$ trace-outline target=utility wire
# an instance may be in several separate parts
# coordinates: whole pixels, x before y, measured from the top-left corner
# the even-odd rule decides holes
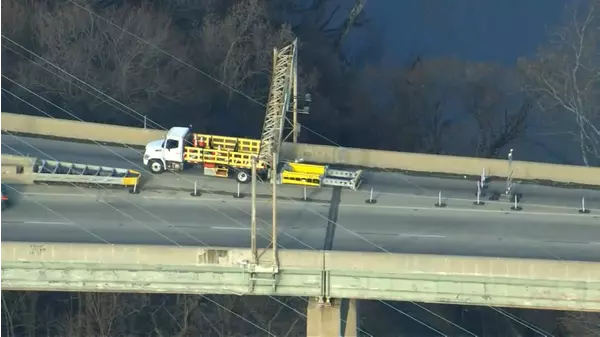
[[[70,77],[85,85],[93,90],[98,93],[104,96],[137,115],[141,117],[145,117],[143,115],[136,111],[132,109],[98,89],[73,75],[51,62],[40,56],[16,42],[6,36],[2,35],[2,37],[13,43],[17,45],[31,54],[39,58],[58,70],[64,73]],[[383,251],[390,253],[389,251],[365,238],[365,237],[345,228],[346,227],[339,225],[344,229],[355,235]],[[19,53],[12,49],[6,46],[4,47],[23,57],[25,57]],[[400,310],[397,307],[389,306],[398,311]],[[132,115],[121,109],[119,109],[130,116]],[[163,127],[158,124],[152,121],[156,126]],[[122,28],[118,27],[129,34],[133,34],[128,32]],[[331,142],[338,146],[340,145],[328,139]],[[65,79],[57,74],[53,73],[60,78]],[[325,138],[327,138],[322,135],[317,133],[316,134]],[[255,101],[257,100],[251,99],[255,102],[259,103],[261,102]],[[78,86],[81,89],[89,93],[89,92]],[[158,48],[160,51],[161,49],[153,45],[151,46]],[[40,65],[30,60],[35,64],[39,66]],[[50,71],[43,67],[42,67],[45,70]],[[310,128],[309,131],[314,132]],[[110,23],[114,26],[116,24]],[[108,103],[107,101],[103,100],[104,102]],[[238,89],[236,92],[240,92]],[[30,93],[34,93],[31,90]],[[8,78],[3,75],[3,77]],[[416,305],[413,301],[412,303]],[[15,82],[9,79],[10,81]],[[244,95],[248,97],[248,95]],[[113,105],[109,103],[111,106]],[[96,15],[98,14],[93,13]],[[95,96],[98,98],[100,97]],[[419,322],[421,321],[416,320]],[[168,55],[171,56],[173,55]]]
[[[152,214],[151,215],[155,218],[159,219],[168,224],[170,227],[175,228],[180,232],[187,236],[192,238],[197,241],[204,246],[208,246],[207,244],[190,235],[186,232],[169,223],[163,219]],[[150,230],[158,234],[174,244],[180,246],[177,242],[149,227],[136,220],[133,217],[129,216],[130,218]],[[114,154],[122,159],[127,161],[135,165],[135,163],[132,163],[128,160],[117,153],[111,150],[107,147],[100,143],[93,141],[98,145],[108,150]],[[226,214],[215,209],[209,206],[207,206],[222,215],[239,224],[241,227],[245,228],[247,227],[240,223],[235,219],[230,217]],[[280,230],[282,234],[283,234],[295,240],[313,250],[317,250],[316,249],[292,236],[291,236],[285,232]],[[3,88],[2,87],[2,91],[3,91],[12,95],[12,96],[37,109],[38,108],[34,106],[17,96],[13,93]],[[31,144],[27,143],[31,147],[35,149],[39,152],[49,157],[54,160],[57,160],[40,149]],[[47,103],[53,104],[37,94],[28,90],[27,88],[21,86],[23,89],[27,90],[32,94],[43,100],[49,102]],[[111,207],[124,215],[128,215],[112,205],[108,205]],[[19,86],[21,85],[4,75],[2,76],[15,84]],[[63,109],[58,106],[55,106],[62,110],[66,113],[70,114],[74,117],[78,117]],[[298,311],[286,304],[286,307],[298,313]],[[52,118],[52,116],[42,110],[38,109],[41,112]],[[133,203],[129,202],[131,204],[147,212],[149,212]],[[272,296],[267,295],[278,302],[280,302]],[[361,329],[360,330],[367,335],[372,336]],[[203,191],[213,194],[208,190],[204,189]],[[285,248],[284,246],[278,245],[281,248]],[[263,238],[268,239],[266,236],[262,236]],[[307,316],[303,314],[304,318]],[[19,138],[13,135],[11,136]],[[17,151],[14,148],[13,151]],[[265,222],[259,219],[261,222]],[[22,142],[26,142],[21,140]]]
[[[106,244],[111,244],[110,242],[102,238],[96,234],[90,231],[86,228],[77,224],[76,222],[53,210],[42,203],[32,200],[36,204],[45,209],[63,218],[69,222],[69,224],[72,224],[86,232]],[[266,333],[270,336],[277,337],[267,330],[257,324],[238,314],[226,307],[211,299],[204,295],[200,294],[200,296],[213,303],[232,314],[252,325],[258,329]],[[26,198],[28,197],[16,189],[8,185],[4,185],[7,187]],[[169,239],[174,244],[181,247],[178,243],[174,241]]]
[[[69,0],[70,2],[94,16],[111,25],[119,29],[125,33],[146,44],[156,49],[198,72],[210,79],[235,92],[264,107],[266,105],[246,94],[238,89],[232,87],[223,82],[172,54],[167,52],[161,48],[143,39],[120,26],[89,9],[72,0]],[[57,66],[46,60],[44,60],[56,68],[73,78],[112,100],[123,106],[127,109],[137,114],[139,116],[146,117],[118,101],[94,87],[81,80]],[[318,136],[339,147],[343,147],[341,145],[319,133],[309,128],[302,126],[304,128],[308,131]],[[390,252],[360,235],[347,229],[343,226],[339,226],[347,231],[361,238],[367,242],[380,249],[389,253]],[[27,49],[19,44],[3,35],[1,36],[22,48]],[[43,59],[42,57],[28,50],[31,54]],[[150,120],[153,124],[158,125],[155,121]],[[413,301],[412,303],[416,305]]]

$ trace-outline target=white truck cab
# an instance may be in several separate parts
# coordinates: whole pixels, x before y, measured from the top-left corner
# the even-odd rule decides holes
[[[157,140],[149,142],[146,146],[143,158],[143,162],[145,166],[149,167],[152,173],[162,173],[165,169],[174,170],[183,170],[184,166],[184,146],[188,146],[192,145],[192,136],[190,127],[172,127],[167,133],[165,139]]]

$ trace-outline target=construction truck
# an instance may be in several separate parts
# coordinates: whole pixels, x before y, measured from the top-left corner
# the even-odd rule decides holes
[[[250,179],[250,173],[253,157],[257,156],[260,144],[259,140],[192,133],[190,127],[173,127],[167,133],[165,139],[153,141],[146,145],[143,161],[152,173],[158,174],[166,170],[181,171],[188,167],[195,166],[201,166],[206,176],[229,177],[234,173],[236,180],[241,183],[248,183]],[[256,168],[259,176],[263,177],[267,172],[268,166],[263,160],[257,160]]]
[[[262,160],[259,155],[261,140],[195,133],[188,127],[173,127],[167,133],[164,139],[152,141],[146,145],[143,162],[153,174],[159,174],[167,170],[172,171],[182,171],[190,167],[201,167],[204,175],[227,178],[233,176],[240,183],[249,183],[251,179],[252,160],[256,160],[257,176],[263,180],[268,178],[272,163]],[[362,170],[352,170],[332,169],[325,165],[310,164],[294,161],[281,163],[277,171],[277,183],[316,187],[327,186],[335,186],[346,187],[355,190],[359,187],[362,176]]]
[[[325,165],[317,165],[295,162],[291,162],[280,164],[278,160],[282,142],[288,111],[292,112],[292,125],[293,143],[297,142],[299,128],[297,122],[298,107],[297,80],[297,40],[294,40],[291,44],[273,51],[273,68],[266,113],[260,140],[193,133],[190,127],[173,127],[167,133],[165,138],[148,143],[145,150],[143,161],[153,173],[160,173],[166,170],[182,170],[190,166],[201,166],[205,176],[227,177],[234,176],[239,183],[247,183],[251,181],[251,173],[253,160],[256,164],[257,175],[262,178],[268,177],[270,172],[276,172],[276,183],[309,186],[337,186],[357,189],[360,184],[361,170],[348,170],[332,169]]]

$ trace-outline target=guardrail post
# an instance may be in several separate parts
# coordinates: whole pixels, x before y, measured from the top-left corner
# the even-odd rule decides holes
[[[480,178],[481,182],[482,189],[483,187],[484,189],[486,182],[487,184],[487,180],[485,166],[482,170],[482,173]]]
[[[506,183],[506,190],[504,194],[509,195],[512,189],[513,185],[512,180],[513,180],[512,175],[513,177],[513,169],[512,165],[513,161],[513,149],[510,149],[508,156],[508,171]]]
[[[378,201],[375,199],[374,200],[373,192],[373,188],[371,188],[370,192],[369,199],[365,200],[365,203],[370,204],[374,204]]]
[[[519,206],[519,196],[518,194],[514,194],[514,203],[512,207],[511,206],[511,210],[519,211],[523,209],[521,208],[523,207]]]
[[[136,180],[133,187],[129,192],[132,194],[139,194],[140,192],[138,186],[138,180]]]
[[[582,197],[581,202],[581,210],[580,208],[579,213],[584,214],[589,214],[590,212],[590,210],[585,208],[585,197]]]
[[[197,187],[197,181],[194,181],[194,188],[193,192],[190,193],[190,195],[195,197],[200,196],[201,196],[201,194]]]
[[[478,180],[477,184],[476,201],[472,203],[475,205],[480,206],[485,204],[482,200],[481,202],[482,187],[480,182]]]
[[[243,198],[243,194],[241,194],[241,189],[239,181],[237,184],[237,189],[236,193],[233,194],[233,197],[237,199],[242,198]]]
[[[302,201],[310,201],[310,200],[307,195],[307,187],[305,186],[303,186],[303,194]]]
[[[438,196],[438,202],[435,204],[433,205],[436,207],[442,208],[447,206],[447,204],[443,202],[442,193],[443,192],[439,191]]]

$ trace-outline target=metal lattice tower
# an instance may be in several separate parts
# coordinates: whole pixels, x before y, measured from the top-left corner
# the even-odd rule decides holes
[[[296,85],[296,76],[295,76],[297,60],[297,38],[291,44],[279,50],[275,49],[273,53],[273,71],[265,119],[262,132],[259,154],[259,158],[268,163],[272,163],[274,151],[279,152],[286,115],[289,109],[290,101],[294,99],[292,93]]]

